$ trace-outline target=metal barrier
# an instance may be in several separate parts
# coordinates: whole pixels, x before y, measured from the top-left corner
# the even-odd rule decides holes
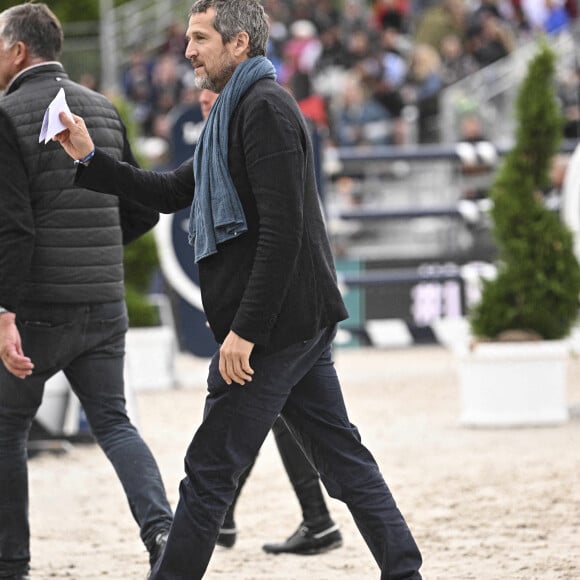
[[[510,147],[485,144],[487,152],[493,150],[495,154],[482,157],[475,144],[460,143],[456,145],[418,145],[411,147],[379,147],[371,149],[339,149],[334,152],[334,168],[326,194],[329,231],[335,246],[339,279],[351,316],[342,326],[349,338],[346,343],[396,346],[441,341],[438,331],[444,322],[456,323],[465,318],[471,306],[479,300],[483,278],[494,276],[496,251],[491,235],[489,220],[490,199],[462,199],[462,188],[466,183],[461,167],[475,163],[487,164],[486,180],[489,186],[500,161]],[[343,179],[361,193],[355,205],[340,203]],[[575,151],[576,142],[563,141],[562,153]],[[428,169],[426,178],[416,179],[423,163]],[[393,170],[399,163],[408,163],[407,171]],[[419,181],[421,186],[420,193],[416,185]]]

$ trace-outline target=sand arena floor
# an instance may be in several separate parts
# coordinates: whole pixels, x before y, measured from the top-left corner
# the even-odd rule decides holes
[[[569,365],[571,419],[565,426],[528,429],[467,429],[459,425],[459,394],[454,356],[442,347],[432,346],[399,350],[347,349],[337,351],[336,358],[350,415],[376,459],[424,554],[423,576],[427,580],[551,580],[580,578],[580,360],[574,358]],[[78,445],[62,456],[40,455],[30,461],[33,580],[70,579],[144,580],[148,570],[147,557],[114,471],[95,445]],[[300,522],[299,509],[271,436],[265,443],[237,508],[238,541],[232,550],[216,549],[206,577],[210,580],[347,580],[379,579],[379,573],[345,506],[330,498],[329,507],[344,536],[344,547],[320,556],[267,556],[260,548],[267,541],[285,539]],[[175,506],[184,450],[201,418],[206,363],[181,355],[178,362],[180,388],[161,391],[137,392],[138,426],[158,458],[171,502]]]

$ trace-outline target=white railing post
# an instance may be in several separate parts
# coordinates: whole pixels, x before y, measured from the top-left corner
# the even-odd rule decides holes
[[[101,63],[101,81],[102,89],[106,92],[115,92],[118,87],[118,49],[116,41],[117,37],[115,28],[116,26],[112,0],[99,0],[100,18],[100,41]]]

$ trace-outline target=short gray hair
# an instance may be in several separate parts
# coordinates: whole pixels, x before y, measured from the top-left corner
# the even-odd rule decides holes
[[[0,13],[0,36],[9,47],[18,42],[24,43],[33,57],[49,60],[57,60],[61,53],[63,42],[63,32],[60,22],[45,3],[31,3],[27,2],[7,9]]]
[[[216,12],[214,26],[222,38],[224,44],[230,41],[240,32],[247,32],[249,36],[249,57],[265,56],[269,32],[269,23],[263,7],[258,0],[196,0],[191,9],[189,15],[206,12],[210,8],[214,8]]]

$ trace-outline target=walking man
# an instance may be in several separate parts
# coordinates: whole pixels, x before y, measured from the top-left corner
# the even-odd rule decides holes
[[[265,55],[269,22],[259,0],[197,0],[190,9],[186,55],[195,70],[198,86],[221,93],[211,111],[193,159],[169,173],[146,172],[119,162],[93,143],[82,118],[60,116],[67,129],[56,137],[72,158],[85,161],[77,175],[78,185],[139,201],[166,213],[191,205],[190,238],[199,267],[201,289],[206,317],[220,347],[210,362],[204,419],[185,454],[186,475],[180,486],[180,498],[164,552],[151,574],[152,580],[194,580],[204,577],[224,516],[233,499],[239,477],[252,462],[277,417],[281,415],[320,474],[329,495],[346,502],[381,571],[382,580],[420,580],[421,554],[370,452],[362,444],[357,428],[349,422],[331,351],[337,323],[348,316],[337,285],[334,264],[317,193],[311,141],[306,123],[293,97],[276,82],[274,68]]]
[[[93,434],[116,470],[153,565],[161,551],[173,517],[158,468],[152,454],[127,416],[123,380],[124,341],[128,324],[124,296],[123,273],[123,244],[141,235],[156,223],[159,214],[133,202],[82,190],[74,184],[75,169],[57,143],[39,144],[38,139],[45,109],[63,87],[70,105],[85,117],[97,144],[115,159],[135,163],[120,118],[110,101],[70,80],[58,59],[63,39],[60,23],[45,4],[25,3],[0,12],[0,89],[6,92],[0,99],[0,319],[0,460],[0,578],[19,580],[28,578],[30,562],[28,507],[27,444],[29,428],[42,400],[45,381],[62,369],[85,410]]]

